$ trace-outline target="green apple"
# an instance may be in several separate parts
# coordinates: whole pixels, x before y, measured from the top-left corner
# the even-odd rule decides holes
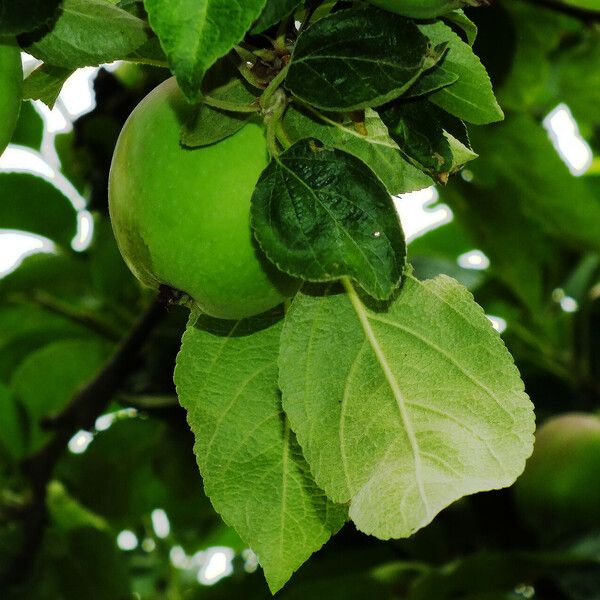
[[[172,77],[154,89],[133,111],[120,134],[113,157],[109,181],[109,207],[114,232],[122,255],[135,276],[145,285],[156,288],[163,284],[188,294],[201,310],[211,316],[227,319],[239,319],[263,312],[279,304],[297,290],[298,282],[277,270],[261,252],[253,236],[250,223],[250,202],[256,182],[268,162],[266,139],[261,123],[250,122],[233,135],[213,145],[192,149],[182,147],[179,141],[180,129],[191,110]]]
[[[0,38],[0,155],[3,153],[10,141],[17,122],[22,98],[22,88],[23,74],[19,48],[15,43],[4,38]]]
[[[546,537],[556,536],[561,534],[583,532],[592,528],[600,528],[600,417],[590,414],[570,413],[549,419],[537,432],[533,454],[527,463],[525,470],[514,486],[515,501],[521,519],[534,530]]]

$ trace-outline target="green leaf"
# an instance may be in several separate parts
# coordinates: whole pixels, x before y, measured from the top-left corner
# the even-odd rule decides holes
[[[58,7],[62,0],[27,0],[27,3],[22,0],[0,0],[0,35],[17,35],[23,33],[32,31],[50,22],[55,15]]]
[[[460,10],[454,10],[442,16],[444,19],[460,28],[465,34],[467,43],[472,47],[476,39],[478,30],[477,25],[463,12],[465,11],[458,9]]]
[[[408,17],[420,19],[427,19],[443,15],[455,9],[465,6],[473,6],[479,3],[475,0],[369,0],[370,3],[386,10],[392,12]]]
[[[66,80],[73,74],[74,70],[69,68],[57,67],[50,65],[42,64],[29,74],[24,81],[23,95],[24,99],[40,100],[52,110]]]
[[[541,111],[546,111],[550,103],[558,103],[556,75],[553,68],[555,62],[559,71],[561,63],[569,66],[569,51],[555,54],[565,37],[575,34],[581,25],[577,20],[552,9],[540,5],[523,2],[506,3],[505,8],[508,12],[514,29],[515,47],[511,58],[510,71],[498,89],[497,94],[502,106],[508,109],[528,112],[535,114]],[[590,77],[596,71],[586,69],[577,76]],[[595,87],[592,83],[590,86],[581,86],[589,94],[593,95]],[[568,91],[561,88],[561,95],[566,100]],[[577,73],[577,68],[573,65],[573,71]]]
[[[52,434],[41,429],[40,424],[42,417],[55,413],[67,405],[77,391],[96,373],[109,357],[112,349],[111,345],[99,340],[90,339],[88,340],[63,340],[51,343],[29,355],[19,366],[12,377],[11,386],[16,396],[25,407],[30,423],[29,451],[36,451]]]
[[[414,166],[403,157],[397,144],[390,136],[386,127],[375,110],[367,108],[364,112],[364,121],[355,122],[345,116],[340,117],[336,114],[326,115],[307,109],[290,106],[285,114],[283,122],[285,132],[293,142],[306,138],[316,138],[324,144],[352,154],[367,164],[381,180],[392,195],[413,191],[429,187],[433,183],[430,177]]]
[[[448,174],[457,171],[467,162],[477,157],[476,153],[472,151],[465,126],[460,120],[455,118],[428,101],[408,102],[394,104],[381,113],[382,119],[387,126],[390,134],[405,155],[423,170],[435,175],[443,182],[447,181]]]
[[[408,275],[396,300],[386,311],[376,312],[366,307],[349,284],[346,294],[320,295],[298,294],[287,316],[282,336],[279,364],[284,407],[316,481],[333,501],[350,503],[350,516],[360,530],[383,539],[408,536],[431,521],[439,511],[464,495],[511,485],[521,472],[533,446],[534,415],[511,355],[469,292],[455,281],[445,276],[421,282]]]
[[[12,300],[36,301],[38,292],[49,293],[67,303],[71,302],[84,304],[90,301],[83,290],[89,289],[90,283],[89,265],[79,256],[72,253],[60,253],[38,253],[24,258],[20,266],[0,280],[0,298]]]
[[[524,213],[540,225],[543,231],[559,238],[575,247],[583,247],[598,251],[600,247],[600,203],[584,179],[573,177],[554,149],[544,129],[530,117],[525,115],[514,115],[504,125],[482,129],[474,128],[472,134],[476,146],[487,159],[473,163],[474,183],[487,190],[496,189],[516,200]]]
[[[39,150],[41,146],[44,129],[44,121],[31,102],[22,102],[21,108],[16,128],[11,139],[11,143],[18,145],[29,147],[35,150]]]
[[[257,100],[258,96],[254,89],[241,77],[237,69],[229,59],[225,58],[211,67],[203,80],[201,89],[204,102],[198,105],[192,113],[191,119],[183,126],[181,140],[184,146],[197,147],[212,144],[231,135],[237,131],[256,113],[250,112],[236,112],[220,109],[210,105],[211,101],[225,106],[231,105],[242,110],[249,107]]]
[[[555,63],[556,73],[561,100],[567,103],[577,120],[582,124],[589,124],[592,129],[600,123],[600,32],[594,29],[588,32],[580,43],[563,53]]]
[[[65,247],[69,247],[76,233],[76,213],[70,201],[56,188],[47,180],[25,173],[0,173],[0,228],[23,230],[46,237]]]
[[[259,17],[252,28],[252,33],[257,34],[264,31],[290,15],[300,4],[302,0],[267,0],[267,1]]]
[[[91,527],[80,527],[66,532],[66,546],[64,556],[57,559],[56,568],[62,593],[61,598],[65,600],[79,600],[83,598],[88,598],[96,600],[112,600],[130,598],[129,574],[127,569],[127,565],[117,547],[113,536],[107,532]]]
[[[58,19],[40,39],[36,34],[34,42],[26,47],[27,52],[46,63],[67,69],[97,65],[125,58],[130,53],[139,48],[149,40],[150,34],[144,21],[119,8],[107,0],[64,0],[60,8]]]
[[[4,462],[4,456],[6,455],[12,458],[17,458],[23,455],[24,446],[25,442],[24,437],[24,430],[21,416],[18,405],[10,389],[4,385],[0,384],[0,465]]]
[[[181,404],[188,412],[188,421],[196,439],[194,451],[204,480],[205,490],[215,508],[257,554],[272,593],[279,590],[299,566],[337,531],[345,521],[346,509],[332,504],[315,484],[281,408],[281,399],[277,384],[277,362],[281,324],[266,316],[246,321],[228,322],[192,314],[184,337],[175,372],[175,380]]]
[[[216,60],[229,52],[241,39],[262,10],[266,0],[244,0],[244,2],[232,2],[228,0],[145,0],[144,4],[148,12],[150,24],[158,36],[169,61],[171,67],[183,92],[189,100],[196,101],[202,80],[206,72]]]
[[[557,0],[559,4],[561,4],[584,10],[595,11],[600,12],[600,7],[597,2],[597,0]]]
[[[420,31],[430,39],[432,43],[438,45],[443,43],[448,44],[448,50],[436,69],[441,69],[458,75],[459,78],[457,82],[432,94],[429,99],[449,113],[470,123],[481,124],[502,120],[503,113],[494,96],[490,80],[484,67],[469,45],[461,40],[459,36],[449,27],[440,21],[435,23],[419,25]],[[427,77],[435,77],[435,69],[431,74],[425,73],[417,85],[423,86],[427,84]]]
[[[64,531],[66,531],[80,527],[92,527],[96,529],[110,531],[108,524],[105,520],[85,508],[69,495],[62,483],[58,481],[51,481],[47,487],[47,504],[49,516],[54,526]]]
[[[468,184],[457,177],[444,191],[444,200],[451,208],[457,221],[471,233],[476,245],[470,246],[480,248],[490,260],[490,272],[509,288],[520,301],[531,310],[532,315],[538,313],[547,301],[547,286],[554,282],[558,284],[556,271],[560,269],[552,240],[537,227],[535,221],[524,213],[519,199],[501,185],[488,189],[483,188],[474,181]]]
[[[361,161],[350,154],[331,148],[318,146],[314,139],[306,139],[296,143],[270,163],[260,176],[252,200],[251,218],[256,238],[268,258],[284,271],[309,281],[332,281],[344,276],[352,276],[369,294],[378,299],[388,299],[399,284],[405,262],[406,249],[403,231],[388,191],[372,171]]]
[[[83,338],[89,336],[89,329],[66,318],[32,305],[11,305],[3,299],[3,307],[0,311],[0,381],[5,382],[9,381],[17,365],[31,352],[50,342],[68,338]]]
[[[432,47],[413,22],[398,16],[372,9],[339,11],[321,19],[300,35],[295,46],[285,85],[297,97],[315,106],[326,110],[345,111],[383,104],[403,94],[425,70],[431,68],[442,56],[444,47]]]
[[[153,472],[154,464],[167,446],[180,458],[176,448],[165,439],[163,424],[154,419],[123,418],[112,424],[108,430],[98,432],[84,454],[68,455],[59,466],[58,475],[65,484],[69,494],[85,507],[100,516],[109,520],[113,527],[131,527],[158,506],[165,508],[164,487]],[[198,491],[202,488],[199,476],[196,480],[187,478],[188,501],[194,502],[197,519],[201,522],[202,507],[198,501]],[[187,449],[191,456],[191,445]]]

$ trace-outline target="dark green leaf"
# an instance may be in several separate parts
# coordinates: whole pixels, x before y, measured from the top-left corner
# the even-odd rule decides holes
[[[244,113],[225,111],[201,103],[193,112],[190,118],[182,127],[181,142],[184,146],[191,147],[198,147],[212,144],[232,135],[238,131],[250,118],[253,113]]]
[[[477,157],[470,147],[467,133],[463,123],[428,101],[412,102],[397,103],[382,111],[381,116],[395,142],[398,144],[403,153],[422,169],[437,176],[445,183],[449,174],[459,169],[468,161]]]
[[[0,0],[0,35],[16,35],[31,31],[45,25],[53,19],[62,0],[28,0],[25,2],[22,0]]]
[[[225,58],[214,65],[207,73],[202,83],[202,94],[207,102],[199,104],[193,112],[189,121],[183,126],[181,140],[185,146],[194,147],[212,144],[231,135],[240,129],[252,116],[253,112],[234,112],[215,108],[206,103],[211,100],[244,108],[255,102],[258,97],[254,90],[240,75],[238,71],[229,59]]]
[[[147,42],[151,34],[144,21],[119,8],[107,0],[63,0],[56,23],[40,38],[36,37],[34,42],[26,48],[29,53],[48,64],[67,69],[96,65],[124,58]]]
[[[478,4],[477,0],[368,0],[371,4],[378,6],[386,10],[408,17],[422,19],[427,19],[443,15],[455,9],[465,6],[473,6]]]
[[[301,0],[268,0],[264,8],[252,29],[252,33],[256,34],[264,31],[277,23],[284,18],[290,15],[295,8],[300,5]]]
[[[283,123],[286,134],[290,137],[292,142],[311,137],[318,139],[325,145],[334,147],[354,155],[368,165],[382,181],[392,195],[408,192],[425,188],[433,184],[430,177],[414,166],[403,157],[396,142],[391,138],[386,127],[377,113],[371,109],[364,109],[364,120],[354,121],[347,117],[337,114],[323,115],[317,112],[290,106],[286,112]]]
[[[57,67],[50,65],[42,64],[33,71],[24,81],[23,97],[26,99],[40,100],[52,110],[65,82],[73,73],[73,69]]]
[[[428,71],[411,86],[403,96],[407,98],[426,95],[442,89],[458,81],[459,77],[458,74],[441,67],[441,63],[439,63]]]
[[[432,94],[429,99],[448,112],[470,123],[481,124],[502,120],[503,113],[494,96],[489,76],[480,61],[469,45],[462,41],[458,35],[449,27],[440,21],[434,23],[419,25],[420,31],[430,39],[433,44],[448,44],[448,50],[436,68],[451,72],[458,75],[459,79],[455,83]],[[427,77],[437,77],[434,69],[430,74],[426,72],[416,86],[427,86]]]
[[[114,234],[108,220],[96,215],[94,223],[94,237],[93,242],[88,251],[90,259],[87,268],[87,276],[79,279],[84,285],[80,287],[78,295],[82,296],[82,288],[91,279],[90,291],[96,292],[107,304],[118,307],[129,306],[134,307],[140,295],[139,286],[124,262],[116,244]]]
[[[145,9],[143,4],[143,0],[117,0],[115,3],[115,0],[109,0],[120,8],[141,19],[146,19],[146,14]]]
[[[160,39],[163,49],[168,57],[170,65],[184,94],[192,101],[197,100],[201,82],[206,72],[216,60],[229,52],[243,37],[264,6],[266,0],[246,0],[242,2],[233,2],[226,0],[145,0],[144,4],[148,12],[150,24]]]
[[[23,230],[46,237],[68,248],[76,233],[76,213],[70,201],[56,188],[46,180],[26,173],[0,173],[0,228]]]
[[[321,109],[343,111],[379,105],[398,97],[410,87],[423,71],[432,67],[441,57],[444,46],[433,48],[412,21],[378,10],[342,10],[321,19],[300,35],[295,47],[285,85],[295,96]]]
[[[405,261],[406,250],[403,232],[388,191],[374,173],[361,161],[349,154],[336,149],[320,147],[315,140],[307,139],[298,142],[272,161],[261,175],[252,199],[252,220],[255,234],[263,251],[281,270],[310,281],[332,281],[344,276],[352,277],[372,296],[379,299],[388,299],[400,282]]]

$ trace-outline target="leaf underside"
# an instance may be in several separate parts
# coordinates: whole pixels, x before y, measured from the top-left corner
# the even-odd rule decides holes
[[[281,588],[291,575],[312,553],[320,548],[345,522],[347,509],[329,501],[315,483],[282,410],[280,393],[277,384],[277,361],[281,324],[268,316],[240,322],[222,321],[192,314],[184,336],[175,371],[175,380],[181,404],[188,411],[188,421],[196,439],[194,450],[208,496],[223,518],[257,554],[272,592]]]
[[[279,364],[284,406],[316,481],[335,502],[350,502],[350,516],[360,530],[383,539],[405,537],[429,523],[439,511],[464,495],[511,485],[522,470],[532,448],[534,424],[533,410],[514,363],[504,344],[468,291],[445,275],[422,283],[407,275],[399,296],[386,312],[368,310],[350,285],[348,294],[320,295],[298,294],[285,322]]]

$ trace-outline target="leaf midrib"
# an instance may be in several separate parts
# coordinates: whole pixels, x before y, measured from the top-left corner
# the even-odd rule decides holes
[[[343,278],[342,281],[350,301],[358,317],[363,330],[387,381],[396,401],[413,456],[414,462],[414,469],[416,485],[428,519],[433,515],[425,492],[420,450],[415,431],[403,396],[393,372],[369,322],[366,310],[348,278]]]

